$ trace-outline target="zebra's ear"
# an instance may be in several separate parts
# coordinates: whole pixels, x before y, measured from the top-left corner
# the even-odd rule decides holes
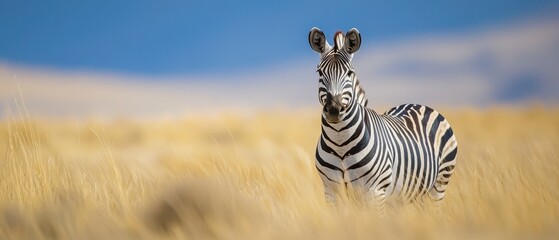
[[[360,47],[361,43],[361,36],[359,32],[356,28],[353,28],[347,32],[346,35],[346,42],[344,45],[348,53],[352,54],[358,51]]]
[[[319,53],[321,54],[327,51],[330,47],[326,40],[325,35],[319,28],[313,27],[310,32],[308,38],[310,46],[314,51]]]

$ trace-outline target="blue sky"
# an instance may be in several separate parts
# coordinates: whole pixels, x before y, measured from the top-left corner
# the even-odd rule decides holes
[[[369,45],[428,34],[456,32],[479,29],[533,16],[558,9],[558,1],[535,0],[519,1],[514,0],[432,1],[323,1],[319,2],[303,1],[201,1],[37,1],[3,0],[0,4],[0,62],[17,65],[34,66],[64,70],[81,70],[154,76],[213,73],[226,73],[230,71],[249,71],[253,68],[263,68],[287,63],[315,56],[308,47],[307,34],[311,27],[318,26],[330,36],[337,30],[358,27],[364,39]]]

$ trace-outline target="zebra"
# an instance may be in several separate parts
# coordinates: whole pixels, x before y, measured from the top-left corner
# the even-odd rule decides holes
[[[311,29],[308,38],[311,49],[320,54],[320,60],[317,66],[319,78],[318,97],[322,106],[321,135],[317,144],[315,165],[324,187],[325,200],[330,203],[335,203],[341,194],[351,189],[368,202],[376,201],[383,210],[388,197],[405,202],[411,202],[422,196],[428,194],[436,203],[443,199],[445,191],[455,167],[457,151],[457,140],[447,120],[435,110],[427,106],[416,104],[404,104],[392,108],[381,115],[367,107],[368,101],[356,75],[352,61],[353,54],[359,50],[361,43],[361,36],[358,30],[353,28],[344,35],[340,30],[334,34],[334,46],[329,45],[323,32],[316,27]]]

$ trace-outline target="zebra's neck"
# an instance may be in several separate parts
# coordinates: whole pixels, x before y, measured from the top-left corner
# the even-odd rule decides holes
[[[367,97],[365,96],[365,92],[363,88],[361,86],[360,82],[356,76],[354,76],[354,90],[356,102],[360,105],[364,107],[367,107],[368,101]]]
[[[373,146],[373,148],[377,148],[379,146],[377,128],[375,123],[379,123],[379,117],[374,111],[370,110],[355,101],[354,102],[351,107],[351,111],[348,111],[348,116],[345,116],[343,120],[337,123],[329,123],[323,116],[322,121],[322,134],[320,143],[323,150],[337,157],[342,161],[348,157],[356,154],[368,146]]]

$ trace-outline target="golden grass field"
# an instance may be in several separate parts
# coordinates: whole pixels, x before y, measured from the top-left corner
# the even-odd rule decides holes
[[[437,206],[428,199],[407,205],[390,204],[384,217],[379,218],[375,210],[347,201],[336,207],[329,206],[323,201],[322,185],[314,167],[314,152],[320,129],[319,109],[290,111],[282,110],[247,114],[226,113],[178,119],[146,120],[123,119],[107,121],[83,120],[43,120],[34,118],[19,107],[6,113],[0,124],[0,205],[0,239],[301,239],[430,239],[439,238],[462,239],[555,239],[559,234],[559,111],[542,107],[441,110],[453,127],[459,142],[457,166],[443,202]]]

